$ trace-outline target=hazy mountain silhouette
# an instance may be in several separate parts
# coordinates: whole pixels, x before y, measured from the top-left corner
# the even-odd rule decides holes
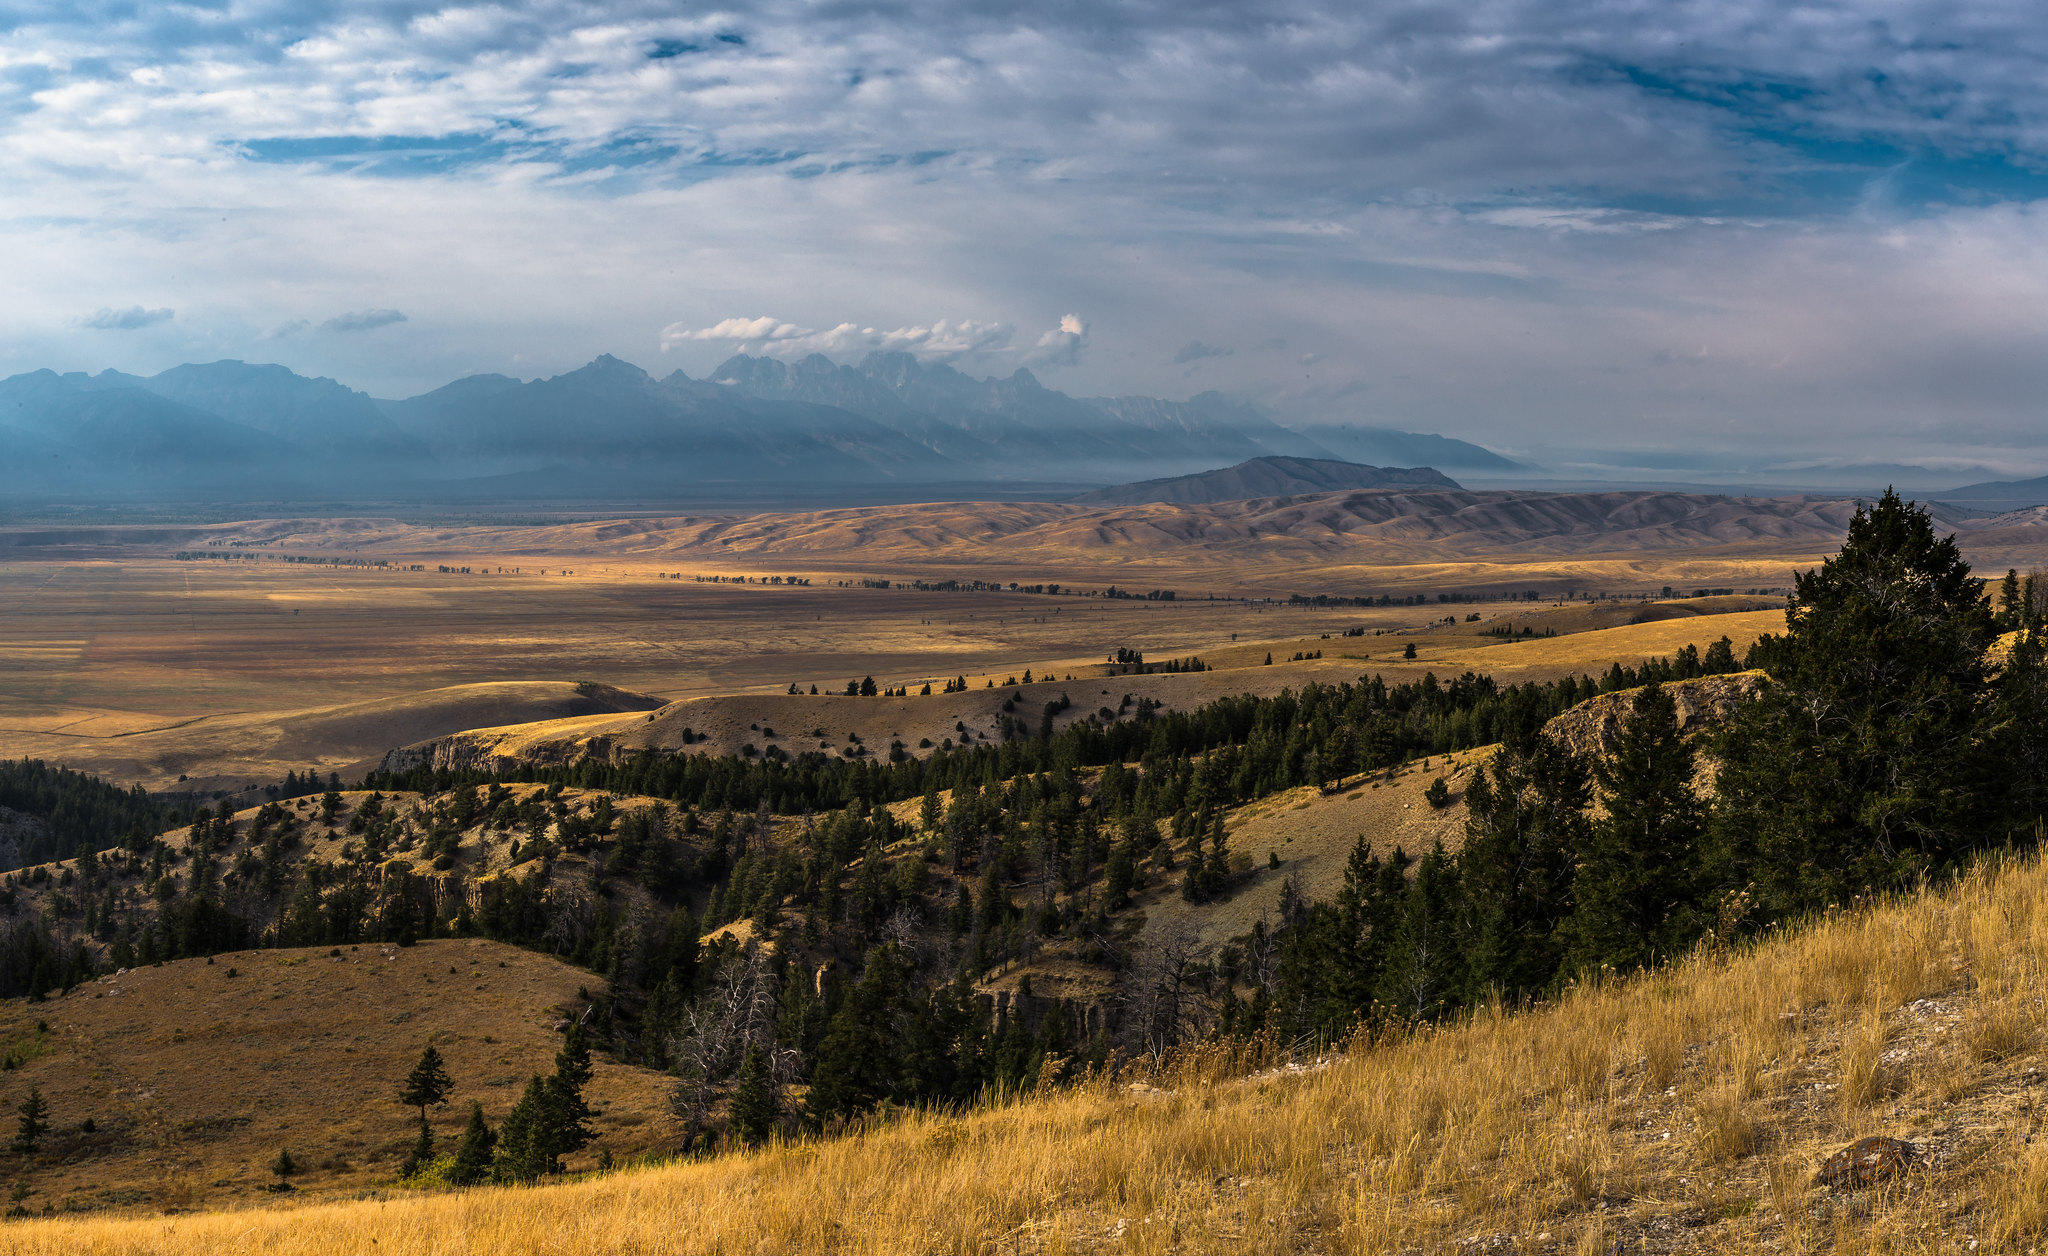
[[[1112,486],[1076,496],[1074,503],[1123,504],[1151,503],[1204,504],[1357,489],[1397,488],[1462,490],[1462,485],[1431,468],[1385,468],[1340,461],[1275,456],[1252,459],[1238,465],[1197,474]]]
[[[1940,500],[1980,509],[1996,511],[2010,511],[2048,503],[2048,476],[2022,480],[1982,482],[1939,493]]]
[[[607,354],[560,376],[529,381],[480,374],[404,400],[378,400],[333,380],[301,376],[282,366],[231,361],[179,366],[153,376],[35,372],[0,380],[0,488],[43,498],[200,494],[244,500],[430,497],[678,499],[750,486],[822,495],[920,491],[1022,493],[1042,484],[1084,484],[1182,474],[1269,457],[1328,459],[1330,450],[1251,407],[1209,392],[1182,402],[1143,397],[1076,398],[1044,386],[1027,371],[981,379],[900,353],[876,353],[854,366],[814,356],[795,363],[738,355],[701,381],[677,371],[661,379]],[[1440,437],[1392,433],[1440,453],[1446,466],[1496,458],[1478,447]]]

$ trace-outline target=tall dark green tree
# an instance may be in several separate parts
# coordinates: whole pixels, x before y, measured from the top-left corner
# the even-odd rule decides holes
[[[900,1081],[896,1027],[903,996],[904,968],[892,943],[871,949],[865,970],[831,1020],[817,1058],[806,1103],[810,1119],[815,1125],[841,1116],[851,1117],[896,1094]]]
[[[407,1078],[398,1102],[419,1108],[419,1135],[401,1170],[401,1177],[410,1177],[432,1163],[434,1140],[426,1109],[432,1106],[445,1106],[453,1083],[436,1048],[430,1044],[425,1047],[420,1058]]]
[[[1491,991],[1518,998],[1544,988],[1555,975],[1562,955],[1558,929],[1570,910],[1574,863],[1585,836],[1590,787],[1586,762],[1562,742],[1533,728],[1512,733],[1501,743],[1489,765],[1475,768],[1467,792],[1466,838],[1457,860],[1464,901],[1467,995],[1478,999]]]
[[[1797,578],[1784,635],[1761,643],[1751,656],[1770,676],[1758,699],[1743,704],[1719,737],[1714,839],[1718,877],[1728,886],[1755,882],[1760,907],[1781,916],[1847,900],[1865,889],[1899,886],[1924,873],[1948,867],[1983,841],[2001,804],[2000,774],[1982,738],[1990,686],[1985,655],[1993,630],[1991,609],[1952,537],[1938,537],[1927,512],[1888,491],[1876,505],[1856,510],[1840,553]]]
[[[594,1074],[586,1031],[579,1021],[572,1025],[556,1058],[556,1071],[548,1081],[551,1100],[552,1127],[549,1172],[560,1172],[559,1157],[586,1147],[595,1135],[589,1123],[595,1115],[582,1093]]]
[[[1284,929],[1275,980],[1281,1029],[1291,1037],[1313,1037],[1322,1041],[1338,1041],[1371,1012],[1407,892],[1407,857],[1397,846],[1383,862],[1361,834],[1349,855],[1343,883],[1333,902],[1282,910]]]
[[[40,1138],[50,1130],[49,1106],[38,1087],[31,1087],[27,1096],[17,1108],[18,1117],[17,1132],[12,1141],[12,1149],[21,1154],[33,1154]]]
[[[402,1104],[419,1108],[422,1123],[426,1123],[428,1107],[445,1106],[454,1085],[440,1054],[434,1046],[428,1045],[407,1077],[398,1100]]]
[[[729,1104],[730,1126],[735,1137],[749,1146],[757,1146],[766,1141],[772,1132],[778,1112],[774,1083],[765,1054],[758,1044],[750,1048],[738,1075],[736,1085]]]
[[[448,1175],[451,1184],[466,1186],[481,1183],[490,1175],[497,1136],[485,1120],[481,1104],[473,1101],[470,1115]]]
[[[2009,568],[2003,580],[1995,617],[1995,629],[2001,633],[2018,631],[2025,617],[2021,582],[2016,569]]]
[[[1993,728],[1989,739],[1994,760],[2002,767],[2004,812],[1999,821],[2000,837],[2009,842],[2036,842],[2048,837],[2048,627],[2037,613],[2023,604],[2016,621],[2014,641],[1997,676]]]
[[[1393,1015],[1410,1020],[1432,1020],[1455,1008],[1468,980],[1459,924],[1462,907],[1458,868],[1439,843],[1417,863],[1415,880],[1393,915],[1390,943],[1377,983],[1377,998]]]
[[[1593,765],[1603,812],[1587,829],[1575,880],[1573,909],[1564,931],[1568,940],[1568,965],[1579,970],[1608,966],[1629,970],[1677,955],[1697,939],[1701,928],[1699,857],[1708,811],[1694,784],[1697,759],[1680,733],[1676,704],[1670,692],[1654,682],[1638,691],[1610,754]]]
[[[556,1162],[553,1151],[553,1132],[557,1125],[551,1090],[546,1079],[536,1073],[531,1078],[522,1096],[508,1115],[499,1133],[492,1171],[492,1177],[500,1183],[529,1184],[551,1171]]]

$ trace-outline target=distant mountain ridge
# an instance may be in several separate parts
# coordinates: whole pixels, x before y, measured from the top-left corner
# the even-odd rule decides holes
[[[1084,504],[1138,504],[1142,503],[1203,504],[1348,490],[1389,488],[1462,490],[1463,486],[1432,468],[1386,468],[1336,460],[1269,456],[1251,459],[1230,467],[1195,474],[1112,486],[1076,496],[1072,501]]]
[[[179,366],[153,376],[37,371],[0,380],[0,490],[49,498],[176,494],[273,500],[485,492],[506,498],[673,499],[720,485],[806,486],[1083,484],[1192,473],[1269,457],[1329,460],[1331,450],[1247,405],[1210,392],[1180,402],[1146,397],[1077,398],[1043,386],[1029,371],[981,379],[901,353],[875,353],[850,366],[815,355],[792,363],[740,354],[700,381],[678,371],[660,379],[609,354],[556,377],[524,381],[501,375],[476,375],[404,400],[378,400],[331,379],[302,377],[282,366],[227,361]],[[1443,437],[1387,433],[1477,465],[1505,461],[1477,446]]]
[[[1960,505],[1996,511],[2013,511],[2048,503],[2048,476],[2023,480],[1985,482],[1964,486],[1938,494],[1940,500]]]

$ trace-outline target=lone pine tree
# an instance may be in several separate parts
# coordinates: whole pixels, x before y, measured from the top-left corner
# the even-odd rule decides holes
[[[287,1148],[281,1148],[278,1155],[269,1166],[269,1171],[275,1175],[277,1180],[270,1189],[281,1192],[291,1190],[289,1178],[299,1172],[298,1166]]]
[[[41,1136],[49,1131],[49,1106],[37,1087],[32,1087],[24,1100],[17,1108],[18,1115],[17,1132],[12,1141],[12,1149],[24,1155],[33,1153]]]
[[[419,1108],[419,1135],[412,1150],[401,1168],[401,1177],[411,1177],[431,1163],[433,1156],[433,1135],[426,1111],[431,1106],[444,1106],[454,1085],[435,1046],[428,1045],[408,1077],[398,1098],[401,1103]]]
[[[419,1108],[422,1123],[426,1122],[428,1106],[444,1106],[453,1087],[452,1079],[447,1072],[442,1058],[434,1046],[429,1045],[424,1048],[418,1061],[406,1079],[398,1102]]]

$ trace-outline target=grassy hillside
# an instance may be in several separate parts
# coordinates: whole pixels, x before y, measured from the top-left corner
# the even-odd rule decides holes
[[[581,1013],[591,975],[548,957],[481,939],[432,941],[408,948],[377,945],[249,951],[126,970],[37,1005],[14,999],[0,1005],[0,1038],[11,1066],[0,1075],[0,1096],[11,1110],[33,1085],[50,1101],[53,1130],[34,1155],[0,1154],[0,1176],[30,1184],[29,1208],[171,1211],[246,1206],[271,1179],[265,1166],[285,1146],[306,1169],[296,1184],[306,1198],[352,1197],[389,1183],[417,1133],[416,1114],[393,1100],[424,1045],[437,1047],[457,1082],[454,1104],[433,1114],[438,1137],[453,1141],[474,1098],[500,1121],[532,1073],[551,1071],[564,1018]],[[580,1160],[592,1164],[600,1150],[633,1156],[663,1143],[666,1085],[656,1072],[603,1062],[592,1085],[600,1138]]]
[[[1133,1074],[952,1117],[920,1114],[850,1137],[525,1190],[501,1190],[156,1220],[61,1219],[17,1223],[3,1232],[9,1250],[27,1253],[419,1253],[945,1252],[1856,1251],[2033,1251],[2048,1220],[2048,1152],[2034,1143],[2048,955],[2048,869],[2037,859],[1969,878],[1962,886],[1840,914],[1732,957],[1703,953],[1663,973],[1567,992],[1557,1003],[1520,1016],[1490,1010],[1433,1032],[1364,1044],[1333,1060],[1242,1076],[1251,1060],[1195,1054],[1164,1075]],[[1826,1153],[1873,1132],[1911,1138],[1923,1155],[1902,1183],[1841,1195],[1809,1184]]]

